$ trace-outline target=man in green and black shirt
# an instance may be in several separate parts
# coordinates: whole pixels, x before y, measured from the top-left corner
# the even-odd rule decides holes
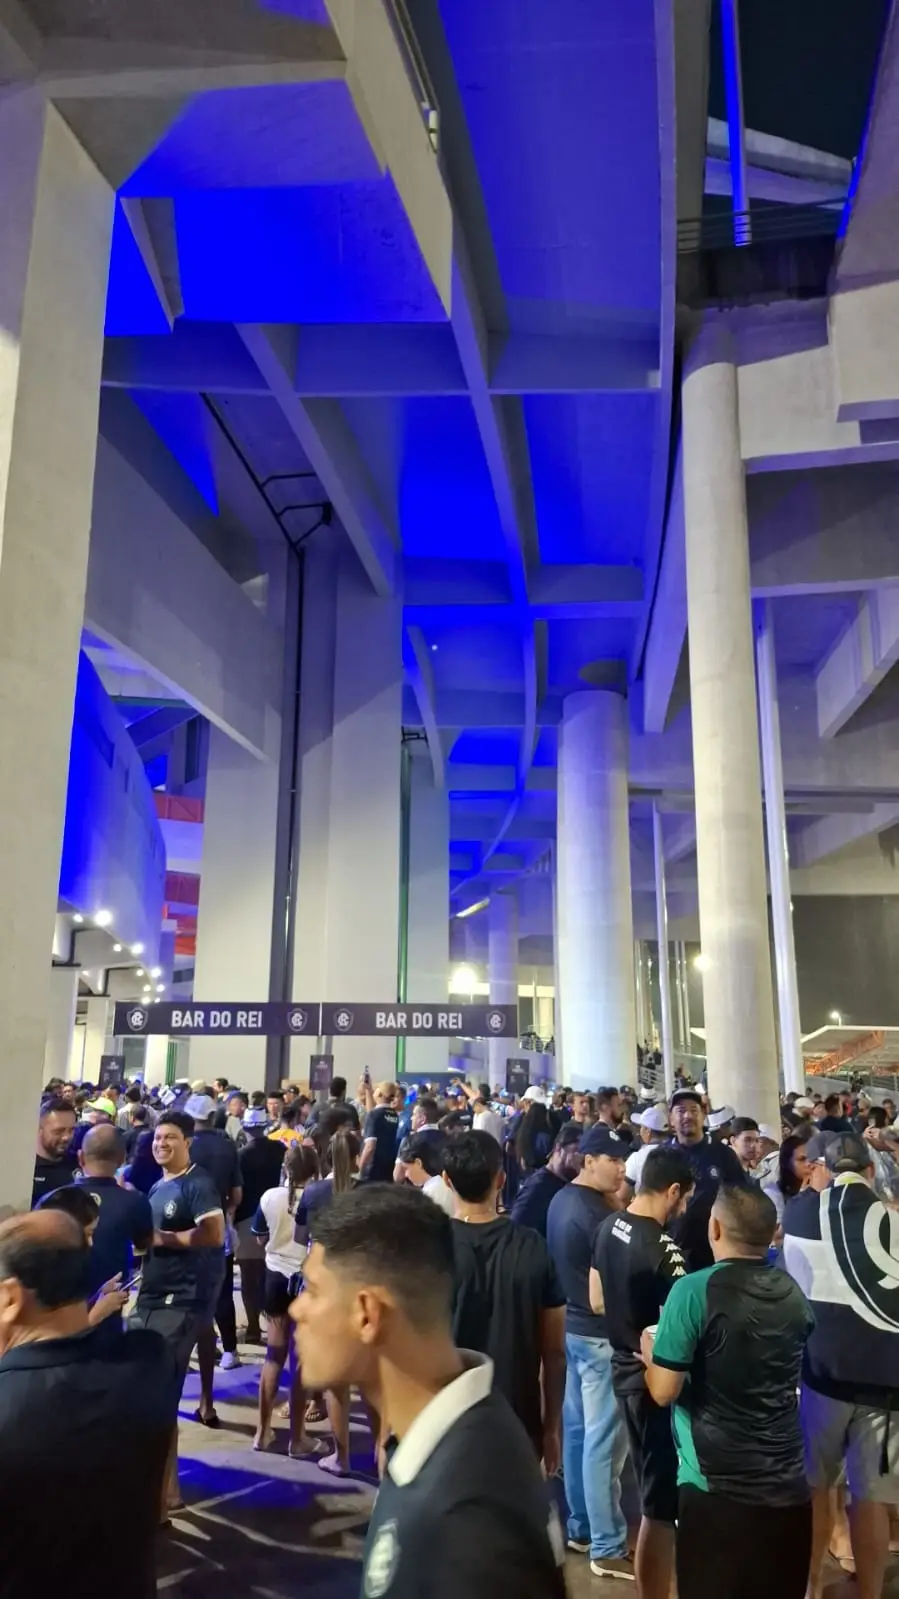
[[[813,1321],[808,1304],[799,1287],[765,1260],[777,1222],[774,1206],[757,1186],[721,1188],[712,1210],[708,1236],[716,1264],[675,1282],[665,1303],[655,1337],[642,1335],[647,1387],[657,1405],[674,1404],[673,1423],[678,1455],[679,1510],[676,1543],[678,1599],[741,1599],[747,1591],[747,1563],[751,1557],[752,1590],[785,1599],[804,1599],[811,1551],[811,1510],[798,1414],[797,1393],[803,1348]]]

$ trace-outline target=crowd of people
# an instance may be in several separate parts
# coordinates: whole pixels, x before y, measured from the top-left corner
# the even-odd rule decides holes
[[[381,1485],[366,1545],[364,1594],[552,1599],[563,1594],[566,1548],[598,1576],[632,1580],[641,1599],[693,1599],[819,1598],[828,1550],[855,1574],[858,1599],[881,1599],[899,1484],[899,1135],[893,1102],[864,1094],[785,1095],[776,1127],[710,1104],[702,1088],[682,1079],[668,1100],[626,1086],[585,1093],[532,1086],[519,1098],[487,1084],[370,1084],[366,1075],[353,1101],[339,1078],[318,1101],[294,1088],[246,1095],[220,1078],[149,1094],[138,1084],[93,1090],[53,1081],[40,1104],[31,1214],[0,1225],[0,1379],[5,1595],[32,1592],[31,1545],[47,1506],[74,1469],[93,1493],[139,1495],[125,1594],[153,1594],[153,1534],[182,1506],[177,1471],[177,1406],[192,1358],[200,1376],[196,1422],[216,1428],[215,1373],[239,1365],[234,1266],[246,1319],[244,1346],[263,1346],[254,1450],[278,1448],[339,1477],[351,1473],[350,1398],[356,1388],[367,1409]],[[103,1550],[86,1523],[77,1561],[68,1542],[68,1592],[110,1591]],[[621,1494],[630,1472],[642,1519],[632,1551]]]

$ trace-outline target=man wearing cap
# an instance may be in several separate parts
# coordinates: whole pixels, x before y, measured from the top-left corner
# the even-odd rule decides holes
[[[217,1129],[213,1124],[217,1109],[217,1101],[209,1094],[192,1094],[185,1104],[185,1114],[193,1118],[195,1130],[191,1145],[191,1158],[194,1164],[207,1172],[217,1190],[226,1222],[225,1249],[225,1272],[215,1311],[215,1320],[221,1334],[223,1350],[220,1369],[229,1370],[240,1365],[237,1343],[233,1272],[234,1218],[242,1196],[239,1157],[236,1145],[224,1130]],[[201,1372],[207,1377],[210,1391],[216,1351],[213,1326],[209,1324],[198,1339],[198,1356]]]
[[[810,1300],[816,1321],[805,1350],[800,1407],[809,1480],[814,1491],[814,1529],[809,1596],[817,1599],[822,1590],[822,1568],[830,1537],[830,1491],[845,1470],[851,1501],[849,1515],[858,1599],[880,1599],[889,1550],[889,1508],[899,1504],[899,1284],[899,1257],[890,1213],[873,1192],[874,1169],[868,1145],[854,1134],[840,1134],[826,1142],[823,1159],[831,1180],[821,1193],[808,1187],[788,1203],[784,1217],[784,1265]]]
[[[546,1238],[549,1207],[555,1197],[577,1174],[580,1168],[580,1142],[583,1129],[568,1122],[557,1135],[546,1166],[533,1171],[522,1184],[511,1207],[510,1215],[513,1222],[532,1228]]]
[[[283,1146],[267,1137],[269,1122],[267,1111],[261,1106],[247,1109],[243,1118],[243,1130],[247,1143],[238,1151],[241,1196],[234,1219],[237,1234],[236,1260],[240,1268],[240,1287],[247,1318],[246,1343],[262,1345],[265,1341],[260,1324],[264,1298],[265,1262],[264,1252],[250,1229],[263,1193],[280,1185],[284,1152]]]
[[[563,1412],[563,1454],[565,1491],[569,1509],[568,1530],[569,1547],[589,1556],[591,1571],[598,1576],[633,1577],[633,1566],[627,1552],[626,1524],[620,1508],[620,1478],[627,1450],[627,1439],[612,1385],[612,1351],[604,1314],[592,1307],[589,1286],[595,1236],[601,1223],[618,1208],[617,1195],[623,1179],[627,1147],[613,1129],[600,1124],[585,1132],[579,1144],[581,1171],[550,1203],[546,1238],[566,1299],[566,1385]]]
[[[632,1122],[639,1130],[642,1145],[627,1157],[625,1168],[625,1178],[635,1192],[639,1189],[641,1173],[647,1157],[653,1148],[670,1141],[671,1132],[667,1106],[663,1103],[649,1106],[641,1112],[633,1112]]]
[[[672,1224],[672,1233],[679,1245],[691,1271],[710,1266],[713,1260],[708,1231],[712,1208],[720,1184],[741,1184],[748,1180],[735,1153],[726,1145],[713,1142],[705,1133],[702,1097],[697,1088],[683,1087],[675,1090],[670,1099],[670,1117],[674,1135],[672,1142],[684,1152],[690,1163],[694,1180],[694,1188],[685,1213]]]

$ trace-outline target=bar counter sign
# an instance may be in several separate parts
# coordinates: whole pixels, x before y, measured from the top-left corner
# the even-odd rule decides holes
[[[519,1036],[517,1005],[473,1005],[452,1007],[446,1003],[416,1004],[391,1001],[380,1004],[364,1003],[324,1003],[321,1008],[321,1032],[323,1037],[353,1036],[452,1037],[490,1037],[503,1038]]]
[[[319,1032],[319,1003],[214,1003],[185,1001],[158,1003],[145,1006],[135,1003],[117,1003],[115,1013],[115,1032],[117,1036],[139,1035],[210,1036],[317,1036]]]

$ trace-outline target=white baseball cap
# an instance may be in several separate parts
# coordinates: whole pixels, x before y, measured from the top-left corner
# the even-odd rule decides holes
[[[190,1094],[184,1106],[184,1113],[190,1116],[196,1121],[206,1121],[217,1111],[217,1103],[211,1096],[203,1094]]]
[[[528,1088],[523,1096],[524,1101],[546,1104],[546,1098],[544,1090],[540,1085],[533,1085]]]
[[[726,1105],[716,1110],[710,1112],[707,1119],[709,1130],[718,1130],[734,1119],[736,1112],[733,1107]]]
[[[762,1139],[773,1143],[779,1145],[781,1141],[781,1135],[779,1131],[770,1124],[759,1124],[759,1134]]]
[[[654,1132],[663,1132],[669,1130],[669,1120],[667,1108],[664,1104],[657,1104],[649,1107],[642,1112],[634,1113],[631,1118],[633,1124],[646,1128]]]

